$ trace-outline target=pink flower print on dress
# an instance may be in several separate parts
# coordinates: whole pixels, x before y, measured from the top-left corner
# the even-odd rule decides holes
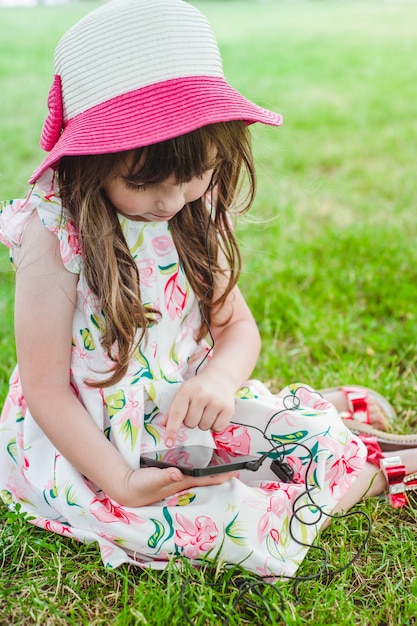
[[[264,512],[259,519],[257,529],[258,541],[261,542],[268,536],[275,527],[276,522],[279,527],[282,519],[286,517],[290,517],[292,513],[292,501],[294,497],[294,492],[299,493],[299,488],[292,485],[280,483],[280,488],[276,495],[269,498],[269,503],[267,504],[264,498],[251,498],[245,499],[245,503],[257,510]]]
[[[277,409],[271,412],[267,417],[270,430],[272,426],[282,423],[289,427],[297,428],[300,423],[300,414],[306,417],[315,417],[320,415],[323,407],[323,398],[317,393],[313,394],[309,387],[296,384],[292,385],[276,396],[272,403]],[[298,440],[308,432],[300,430],[297,434]],[[314,394],[314,401],[311,400]],[[329,403],[326,408],[329,409]]]
[[[259,488],[267,492],[275,492],[281,488],[281,482],[277,481],[263,481],[259,483]]]
[[[14,502],[30,502],[28,497],[28,493],[24,489],[21,484],[13,478],[6,484],[6,489],[12,494]]]
[[[177,529],[175,533],[175,542],[179,547],[183,547],[183,553],[187,558],[196,559],[203,553],[209,551],[214,545],[219,532],[217,527],[211,518],[204,516],[200,516],[196,518],[194,524],[184,516],[177,514],[176,519],[177,523],[184,529],[182,530]]]
[[[291,482],[299,484],[305,482],[305,470],[302,461],[298,457],[294,457],[287,455],[284,462],[290,466],[294,473]],[[261,482],[260,488],[266,491],[274,491],[282,488],[282,482],[274,478],[272,481]],[[309,468],[311,474],[315,466],[314,462],[312,462]]]
[[[256,572],[267,582],[273,582],[277,580],[277,576],[274,572],[276,566],[275,559],[271,559],[270,557],[266,557],[263,567],[259,566],[256,567]],[[280,566],[282,570],[279,576],[283,579],[286,577],[290,578],[293,572],[289,569],[283,561]],[[271,561],[271,567],[267,566]]]
[[[49,492],[54,490],[55,486],[54,480],[52,477],[44,486],[44,491],[49,491]]]
[[[166,506],[168,507],[181,506],[185,506],[189,504],[195,500],[196,494],[192,492],[184,491],[178,493],[168,500],[166,502]]]
[[[20,420],[22,420],[27,410],[27,406],[23,394],[18,375],[17,368],[16,368],[10,383],[9,392],[4,404],[3,409],[0,415],[0,423],[6,420],[7,417],[13,413],[20,416]],[[20,407],[20,411],[16,411],[15,407]]]
[[[187,297],[187,293],[180,286],[178,281],[179,277],[179,273],[177,270],[168,280],[165,286],[164,293],[166,309],[171,319],[175,319],[175,317],[182,318],[182,313],[185,308]]]
[[[90,351],[83,345],[75,338],[73,338],[72,351],[72,357],[75,362],[84,360],[84,358],[88,362],[92,361],[92,356]]]
[[[294,457],[289,455],[285,457],[285,462],[289,464],[294,473],[293,474],[292,483],[301,483],[305,481],[305,469],[301,460],[299,457]],[[310,467],[310,473],[315,466],[314,460]]]
[[[47,520],[49,519],[40,521],[36,520],[36,525],[40,526],[46,530],[62,535],[67,535],[72,536],[72,529],[69,527],[63,524],[57,520]]]
[[[165,256],[171,253],[174,249],[174,245],[172,240],[169,236],[165,235],[164,236],[160,236],[153,238],[151,242],[155,253],[159,256]]]
[[[43,492],[43,497],[45,501],[50,505],[50,501],[56,499],[58,496],[58,491],[54,482],[54,481],[53,477],[44,485]]]
[[[98,531],[98,535],[105,540],[109,542],[118,542],[116,541],[121,538],[117,537],[119,536],[112,533],[108,532],[107,527],[106,530],[102,530]],[[102,552],[102,550],[100,547],[100,551]]]
[[[250,438],[248,429],[241,425],[230,424],[223,432],[213,432],[213,437],[217,448],[224,450],[232,454],[239,454],[246,455],[250,453]]]
[[[117,415],[118,419],[113,418],[112,422],[113,426],[118,426],[120,432],[124,435],[126,442],[129,438],[131,446],[131,450],[133,450],[136,444],[142,422],[144,411],[143,393],[138,393],[137,387],[133,387],[125,396],[125,402],[124,406],[119,413],[115,413],[115,417]]]
[[[325,479],[333,493],[337,493],[338,497],[342,497],[346,493],[352,482],[351,475],[357,476],[363,467],[363,454],[361,454],[360,442],[356,439],[351,439],[348,443],[343,446],[343,455],[340,455],[341,445],[340,443],[327,437],[318,436],[317,441],[323,445],[329,452],[333,451],[335,460],[326,470]]]
[[[108,523],[121,522],[129,525],[132,523],[141,524],[145,522],[145,520],[121,506],[117,504],[108,497],[103,494],[98,494],[91,502],[89,509],[96,519],[103,522]]]
[[[145,258],[143,259],[138,259],[137,262],[141,286],[142,285],[146,287],[151,287],[156,280],[156,264],[153,258]]]
[[[71,221],[67,221],[59,231],[60,247],[60,252],[64,265],[67,266],[72,260],[74,256],[81,256],[81,249],[78,234],[73,223]]]
[[[121,548],[107,544],[100,544],[100,553],[105,567],[109,567],[112,568],[111,564],[113,555],[118,552]],[[100,536],[107,540],[107,536],[103,536],[100,532]]]
[[[281,494],[279,496],[270,498],[270,504],[266,511],[259,520],[258,525],[258,539],[261,543],[265,538],[274,528],[274,524],[282,518],[287,514],[288,516],[288,508],[287,503],[284,499]]]
[[[25,200],[17,199],[8,203],[0,202],[0,242],[4,244],[9,248],[20,246],[26,224],[30,218],[33,210],[32,191]]]
[[[312,417],[316,412],[318,417],[320,417],[321,413],[329,411],[332,405],[318,392],[305,385],[296,384],[289,386],[294,395],[293,397],[294,407],[302,410],[304,415],[309,415],[309,408],[315,413],[311,413]]]

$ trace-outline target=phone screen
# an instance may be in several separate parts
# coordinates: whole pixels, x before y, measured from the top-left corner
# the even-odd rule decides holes
[[[141,466],[165,468],[171,466],[178,467],[185,475],[202,476],[234,471],[241,469],[250,469],[254,471],[257,469],[257,462],[260,457],[247,455],[236,455],[222,449],[214,449],[203,446],[186,446],[159,451],[149,452],[141,456]]]

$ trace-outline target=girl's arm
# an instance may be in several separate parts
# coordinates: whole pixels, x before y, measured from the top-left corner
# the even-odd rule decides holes
[[[167,446],[174,445],[179,428],[182,423],[191,428],[198,426],[204,430],[224,431],[234,414],[235,406],[235,393],[250,376],[256,364],[259,355],[261,344],[259,333],[254,319],[237,285],[230,293],[222,307],[214,313],[210,327],[214,340],[214,348],[213,355],[197,375],[183,383],[170,406],[166,420],[167,431],[165,441]],[[217,285],[215,296],[218,295],[224,285]]]
[[[76,299],[77,276],[66,270],[60,256],[58,239],[43,226],[38,216],[34,215],[27,226],[17,260],[15,312],[16,345],[23,392],[29,409],[36,422],[59,451],[80,473],[92,481],[111,497],[122,504],[138,506],[155,502],[180,490],[196,485],[220,483],[231,476],[225,475],[206,480],[185,478],[177,468],[162,470],[155,468],[132,470],[115,447],[110,443],[74,394],[70,386],[70,369],[72,325]]]

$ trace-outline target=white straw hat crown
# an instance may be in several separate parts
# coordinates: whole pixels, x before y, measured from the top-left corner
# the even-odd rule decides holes
[[[65,90],[64,121],[101,102],[136,89],[175,78],[190,76],[223,76],[222,63],[213,32],[204,17],[189,4],[172,0],[114,0],[100,9],[100,27],[97,28],[95,13],[88,15],[63,36],[55,52],[55,73],[60,75]]]

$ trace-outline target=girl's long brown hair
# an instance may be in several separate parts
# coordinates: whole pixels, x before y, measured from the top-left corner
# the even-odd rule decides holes
[[[140,285],[138,269],[124,238],[116,210],[107,197],[104,188],[109,178],[123,166],[130,165],[123,177],[127,183],[158,184],[173,175],[178,184],[187,182],[213,168],[213,176],[207,196],[189,203],[169,221],[173,239],[188,280],[202,308],[202,323],[197,340],[202,339],[207,333],[214,307],[220,307],[237,282],[241,267],[241,257],[228,213],[233,208],[241,214],[249,208],[255,195],[255,174],[249,132],[244,122],[233,121],[210,125],[174,139],[128,152],[111,154],[63,157],[59,163],[58,180],[63,206],[69,211],[78,233],[83,257],[83,270],[87,284],[96,296],[103,315],[102,329],[102,346],[114,364],[108,379],[91,385],[101,387],[118,383],[126,372],[130,359],[145,335],[148,324],[157,322],[160,312],[143,307],[140,297]],[[213,294],[217,279],[225,270],[219,263],[220,253],[226,260],[228,281],[226,290],[214,302]],[[248,184],[245,195],[239,206],[237,202],[244,178],[241,173],[245,173]]]

